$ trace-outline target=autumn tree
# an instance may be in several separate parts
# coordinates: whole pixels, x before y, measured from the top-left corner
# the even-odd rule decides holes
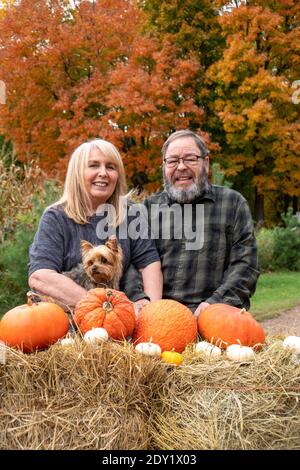
[[[149,182],[160,182],[161,154],[161,148],[164,141],[170,131],[191,126],[191,124],[198,128],[203,119],[203,109],[195,104],[194,87],[197,81],[198,63],[193,54],[186,55],[185,59],[178,57],[178,50],[167,38],[161,43],[153,37],[144,36],[133,43],[130,57],[127,63],[120,63],[112,72],[110,76],[111,90],[107,100],[108,114],[104,118],[113,122],[115,128],[110,134],[112,139],[114,133],[120,135],[126,152],[126,164],[131,174],[143,171],[145,167],[145,162],[141,155],[146,159]],[[154,189],[157,185],[149,185],[147,189]]]
[[[213,106],[209,105],[215,101],[215,93],[214,89],[208,85],[205,79],[207,69],[215,62],[222,57],[223,50],[225,46],[225,39],[221,34],[221,26],[219,23],[220,7],[215,0],[140,0],[139,3],[143,9],[147,14],[147,19],[146,28],[159,40],[164,40],[166,39],[174,44],[182,57],[184,57],[188,54],[193,53],[198,63],[197,79],[194,83],[193,94],[195,102],[204,112],[203,117],[200,123],[201,129],[211,135],[211,141],[218,142],[220,138],[218,128],[220,125],[213,112]],[[214,157],[219,147],[218,144],[210,144]],[[189,123],[193,129],[193,122]]]
[[[199,66],[202,71],[218,59],[222,51],[223,40],[220,36],[221,29],[218,22],[219,10],[216,6],[215,1],[208,0],[140,0],[139,4],[147,14],[147,24],[149,30],[156,33],[157,37],[163,37],[167,36],[177,47],[183,56],[192,51],[196,54],[199,61]]]
[[[258,1],[236,2],[235,7],[231,9],[224,9],[220,19],[223,34],[226,39],[226,49],[221,59],[212,65],[207,75],[210,86],[214,88],[217,96],[212,105],[221,123],[225,137],[222,153],[228,168],[227,175],[246,175],[255,190],[255,220],[261,224],[264,220],[264,199],[266,195],[276,201],[279,196],[288,195],[295,198],[300,197],[300,107],[292,101],[293,90],[292,83],[300,77],[300,4],[297,0]],[[223,6],[228,2],[219,2],[219,7]]]
[[[67,153],[77,140],[66,142],[61,132],[72,125],[72,120],[84,105],[86,109],[86,122],[76,130],[80,141],[100,133],[97,127],[94,131],[90,118],[96,120],[103,110],[100,99],[108,90],[105,78],[107,71],[128,54],[137,22],[137,13],[126,0],[106,0],[99,2],[71,2],[60,0],[38,0],[34,2],[24,0],[8,9],[0,25],[0,53],[1,71],[7,85],[7,105],[1,112],[1,121],[6,135],[14,142],[19,158],[25,160],[29,158],[38,159],[43,167],[49,170]],[[91,101],[85,102],[85,95],[96,83],[97,87],[94,91],[97,96],[97,106]],[[69,106],[63,106],[68,102]]]
[[[125,154],[126,167],[130,176],[151,166],[153,180],[157,179],[158,147],[162,140],[172,129],[189,125],[191,121],[201,123],[203,111],[195,104],[192,91],[196,81],[197,61],[192,53],[182,58],[176,47],[166,40],[161,42],[149,36],[145,31],[145,15],[134,2],[126,0],[79,1],[73,2],[58,0],[23,0],[6,9],[4,17],[0,19],[0,53],[1,73],[7,85],[7,105],[0,110],[0,126],[6,137],[12,140],[19,158],[24,161],[34,158],[49,172],[56,170],[60,174],[72,149],[87,139],[98,136],[112,140]]]

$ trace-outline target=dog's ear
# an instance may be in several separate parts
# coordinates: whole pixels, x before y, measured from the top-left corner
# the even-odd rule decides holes
[[[93,248],[93,246],[90,242],[83,240],[82,239],[80,243],[81,247],[81,250],[83,254],[85,254]]]
[[[114,236],[112,236],[106,241],[105,246],[112,251],[118,252],[118,245],[117,238]]]

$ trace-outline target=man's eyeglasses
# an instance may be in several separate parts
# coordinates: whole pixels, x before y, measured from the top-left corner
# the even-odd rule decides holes
[[[182,161],[184,165],[189,166],[196,166],[198,163],[199,159],[204,159],[204,157],[202,156],[193,154],[183,157],[168,157],[164,159],[164,161],[165,165],[169,168],[174,168],[178,166],[180,161]]]

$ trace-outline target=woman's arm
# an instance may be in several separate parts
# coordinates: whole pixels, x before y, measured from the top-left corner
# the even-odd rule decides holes
[[[161,270],[161,264],[159,260],[148,265],[144,268],[138,270],[141,272],[143,280],[144,288],[145,293],[150,297],[151,301],[157,300],[162,298],[163,284],[163,276]]]
[[[39,269],[30,275],[28,282],[31,289],[42,295],[50,296],[56,301],[69,306],[70,308],[74,308],[77,302],[83,298],[87,291],[69,278],[50,269]]]

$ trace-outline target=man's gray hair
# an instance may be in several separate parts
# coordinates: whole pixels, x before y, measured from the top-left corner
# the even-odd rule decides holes
[[[209,153],[209,151],[203,139],[194,132],[188,129],[186,130],[180,130],[175,132],[171,134],[165,142],[162,148],[162,154],[164,159],[169,145],[170,145],[171,142],[175,141],[177,139],[184,137],[189,137],[193,138],[195,142],[201,153],[201,157],[206,157]]]

